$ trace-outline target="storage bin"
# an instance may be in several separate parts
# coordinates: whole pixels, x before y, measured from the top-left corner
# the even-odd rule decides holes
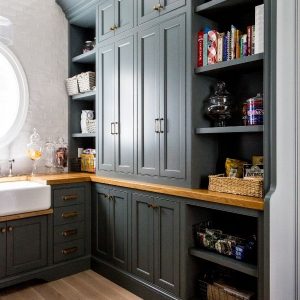
[[[73,76],[73,77],[66,79],[65,82],[68,95],[71,96],[78,94],[79,94],[79,89],[78,85],[77,76]]]
[[[87,91],[92,91],[95,86],[96,75],[95,72],[89,72],[91,71],[83,73],[77,75],[77,77],[79,88],[80,93],[89,92]]]

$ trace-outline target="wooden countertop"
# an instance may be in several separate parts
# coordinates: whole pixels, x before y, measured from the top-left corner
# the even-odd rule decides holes
[[[112,185],[144,191],[159,193],[174,196],[201,201],[205,201],[215,203],[234,206],[256,210],[260,211],[264,211],[264,200],[260,198],[221,193],[209,191],[205,189],[195,189],[178,187],[133,181],[110,178],[98,176],[93,174],[83,173],[62,173],[60,174],[30,176],[20,176],[23,178],[17,177],[10,177],[9,180],[17,179],[14,180],[30,180],[50,185],[85,182],[92,182]],[[3,177],[0,182],[6,180]]]
[[[0,222],[4,222],[8,221],[21,219],[33,217],[40,216],[44,215],[53,214],[53,209],[49,208],[51,209],[45,210],[37,211],[25,213],[11,215],[5,216],[0,216]]]

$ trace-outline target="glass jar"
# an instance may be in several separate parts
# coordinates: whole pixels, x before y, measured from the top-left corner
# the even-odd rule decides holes
[[[263,125],[264,121],[264,113],[263,102],[263,98],[262,94],[258,93],[254,98],[251,98],[247,100],[247,125]]]
[[[83,49],[83,53],[89,52],[89,51],[93,50],[94,46],[93,42],[91,41],[85,41],[85,43]]]
[[[33,133],[30,137],[30,143],[27,144],[27,156],[33,161],[32,172],[31,174],[32,176],[36,174],[37,172],[37,161],[41,158],[42,154],[42,148],[40,136],[37,132],[37,131],[34,127],[33,132]]]
[[[60,137],[56,145],[55,155],[56,161],[56,166],[58,169],[59,170],[64,171],[65,168],[67,168],[68,150],[68,149],[67,145],[62,137]]]
[[[48,137],[46,140],[44,148],[45,165],[46,169],[47,167],[50,173],[51,171],[51,170],[55,165],[55,146],[53,141],[51,137]]]

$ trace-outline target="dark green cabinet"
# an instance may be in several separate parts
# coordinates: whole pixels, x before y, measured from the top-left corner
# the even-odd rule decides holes
[[[185,127],[185,25],[185,16],[181,15],[158,26],[146,30],[139,33],[138,42],[138,117],[138,173],[142,175],[153,175],[174,178],[185,179],[185,146],[186,142]]]
[[[160,287],[174,294],[179,295],[179,246],[179,203],[173,200],[167,198],[150,196],[147,194],[133,192],[132,197],[132,272],[136,275],[151,282]]]
[[[101,116],[99,124],[98,161],[98,170],[115,171],[122,173],[134,173],[134,37],[130,36],[113,44],[100,49],[98,54],[98,58],[100,69],[102,76],[98,76],[99,98],[98,115]]]
[[[138,18],[139,24],[143,23],[152,19],[158,17],[178,8],[185,5],[186,1],[184,0],[138,0]]]
[[[120,268],[127,270],[128,268],[128,238],[129,240],[128,231],[128,193],[117,188],[108,188],[101,185],[96,185],[93,191],[92,214],[92,254],[105,260],[110,262]]]
[[[48,253],[47,249],[48,245],[48,238],[47,229],[48,227],[47,216],[40,216],[42,217],[37,217],[6,222],[7,223],[1,223],[0,228],[0,277],[15,275],[24,272],[40,268],[47,265],[48,259]]]
[[[133,14],[134,8],[133,4],[133,0],[107,0],[98,6],[98,42],[100,42],[115,35],[120,33],[133,27],[133,20],[134,22]]]

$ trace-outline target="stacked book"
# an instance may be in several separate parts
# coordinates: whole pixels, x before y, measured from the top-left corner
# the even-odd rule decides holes
[[[197,66],[200,67],[220,62],[227,61],[263,52],[263,41],[264,37],[263,33],[264,29],[264,17],[263,4],[255,7],[255,25],[248,25],[244,33],[233,25],[232,24],[230,30],[220,33],[216,30],[207,28],[198,32],[198,59]]]

